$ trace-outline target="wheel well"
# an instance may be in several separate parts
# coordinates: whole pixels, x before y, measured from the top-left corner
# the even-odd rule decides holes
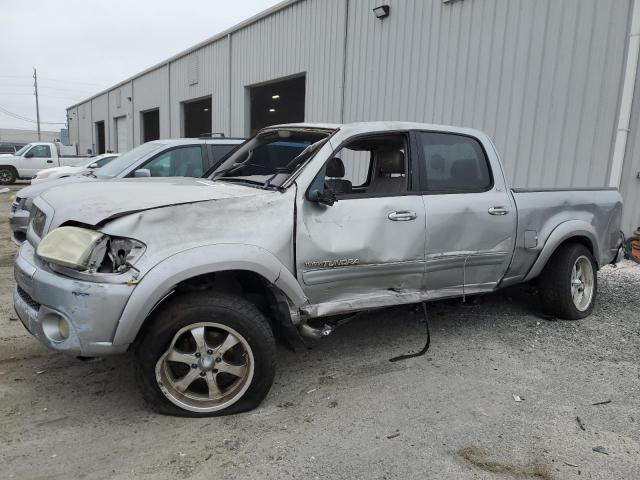
[[[17,177],[18,172],[15,166],[9,165],[0,165],[0,169],[9,169],[13,171],[16,175]]]
[[[264,277],[252,271],[235,270],[208,273],[186,279],[175,285],[173,292],[162,299],[154,308],[139,331],[142,332],[150,317],[165,303],[176,295],[205,291],[220,292],[240,296],[254,304],[258,309],[268,320],[276,338],[293,349],[296,339],[292,337],[298,333],[293,324],[287,301],[287,296]]]
[[[554,254],[562,248],[567,245],[572,244],[580,244],[584,246],[589,250],[593,257],[596,264],[599,268],[598,264],[598,260],[595,250],[594,252],[594,247],[591,241],[588,237],[584,236],[573,236],[566,239],[560,244],[557,247],[554,252]]]

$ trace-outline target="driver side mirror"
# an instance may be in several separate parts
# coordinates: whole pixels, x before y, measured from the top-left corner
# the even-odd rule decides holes
[[[335,194],[332,190],[328,189],[321,191],[318,189],[313,189],[308,192],[307,197],[309,201],[317,203],[328,206],[333,206],[337,199]]]
[[[97,163],[93,163],[88,166],[89,169],[94,169],[98,168],[98,164]]]
[[[141,168],[143,169],[139,169],[134,172],[134,177],[137,178],[147,178],[151,177],[151,173],[149,169],[147,169]]]

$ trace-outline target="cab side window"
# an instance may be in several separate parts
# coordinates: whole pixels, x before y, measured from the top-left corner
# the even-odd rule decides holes
[[[363,195],[383,196],[403,194],[409,190],[408,173],[407,144],[405,136],[401,134],[383,135],[358,139],[348,143],[336,153],[325,165],[324,189],[332,191],[338,198],[346,198],[350,196]]]
[[[35,145],[29,152],[30,156],[34,158],[50,158],[51,156],[51,151],[49,146],[45,145]]]
[[[202,150],[200,146],[190,146],[188,147],[182,147],[173,149],[158,156],[153,159],[140,168],[145,168],[149,170],[152,177],[170,177],[174,176],[195,177],[200,177],[203,173],[203,167]]]
[[[420,132],[419,136],[422,144],[425,178],[423,182],[422,190],[435,193],[460,193],[481,192],[489,190],[492,186],[492,179],[487,159],[484,150],[478,140],[463,135],[428,132]]]

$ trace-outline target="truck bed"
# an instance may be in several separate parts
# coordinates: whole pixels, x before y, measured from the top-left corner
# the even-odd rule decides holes
[[[566,231],[567,237],[578,232],[592,250],[599,267],[606,265],[615,258],[620,241],[620,233],[618,229],[622,215],[622,197],[617,189],[608,187],[600,188],[587,187],[583,188],[515,188],[511,189],[517,209],[517,226],[516,243],[513,260],[502,283],[503,286],[533,279],[540,273],[543,253],[545,247],[550,248],[562,241]]]

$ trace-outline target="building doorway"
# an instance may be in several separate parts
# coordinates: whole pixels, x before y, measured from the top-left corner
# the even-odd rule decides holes
[[[260,129],[271,125],[287,123],[303,122],[305,118],[305,100],[306,78],[304,75],[285,80],[275,81],[250,88],[250,133],[252,137]]]
[[[106,153],[105,132],[105,121],[99,121],[95,123],[96,139],[96,150],[95,154],[99,155]]]
[[[160,127],[159,123],[160,119],[159,114],[159,109],[154,109],[142,112],[141,113],[142,137],[142,143],[160,139]]]
[[[197,138],[204,134],[208,134],[212,132],[212,100],[210,96],[205,98],[187,102],[183,102],[183,136],[186,138]]]

